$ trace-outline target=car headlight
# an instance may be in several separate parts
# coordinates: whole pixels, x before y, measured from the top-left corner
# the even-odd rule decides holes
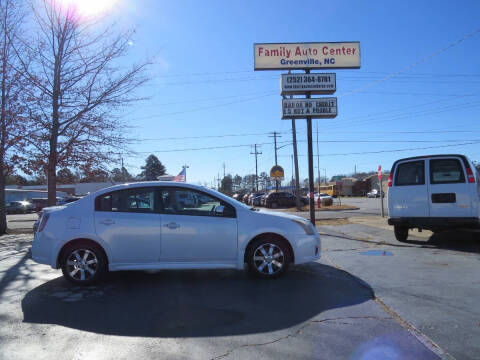
[[[303,220],[292,219],[292,221],[299,225],[300,225],[307,235],[314,235],[315,233],[313,226],[310,222],[301,221]]]

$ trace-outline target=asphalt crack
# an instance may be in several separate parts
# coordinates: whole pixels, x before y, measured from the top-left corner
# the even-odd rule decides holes
[[[234,352],[238,350],[243,348],[263,346],[274,344],[287,339],[296,337],[302,334],[304,329],[314,324],[329,322],[333,322],[337,324],[344,325],[354,325],[347,322],[341,322],[347,320],[365,320],[363,319],[372,320],[393,320],[392,317],[363,316],[350,316],[352,317],[347,317],[329,318],[317,320],[311,320],[306,323],[293,332],[284,336],[263,343],[245,344],[235,347],[218,356],[211,358],[212,360],[216,360],[228,357]]]

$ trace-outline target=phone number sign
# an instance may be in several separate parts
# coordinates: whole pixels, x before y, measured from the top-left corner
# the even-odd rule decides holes
[[[337,97],[330,97],[326,98],[302,99],[282,99],[282,119],[293,119],[310,117],[313,118],[333,118],[337,116]]]
[[[336,73],[317,73],[315,74],[281,74],[281,95],[298,94],[304,94],[305,92],[309,92],[313,94],[333,94],[336,90]]]

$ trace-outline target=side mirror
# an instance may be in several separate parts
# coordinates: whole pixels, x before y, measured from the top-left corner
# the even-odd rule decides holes
[[[225,206],[221,205],[220,205],[215,208],[215,215],[218,216],[223,216],[225,208]]]

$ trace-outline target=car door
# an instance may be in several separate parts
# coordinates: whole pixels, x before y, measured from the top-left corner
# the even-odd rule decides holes
[[[467,177],[465,171],[465,165],[460,157],[443,157],[441,158],[433,158],[429,160],[429,174],[430,182],[429,186],[430,204],[430,216],[435,217],[471,217],[476,215],[472,213],[474,209],[472,202],[473,200],[472,194],[476,184],[467,182]]]
[[[161,261],[168,262],[231,262],[237,259],[237,222],[235,208],[229,204],[206,193],[187,188],[177,187],[160,189],[162,208],[162,228]],[[193,204],[187,204],[179,200],[186,196],[197,199]],[[219,206],[225,206],[223,215],[217,214],[214,209]]]
[[[159,212],[158,195],[154,188],[136,188],[117,191],[101,195],[95,200],[95,227],[97,235],[108,244],[111,252],[110,262],[120,264],[147,263],[158,263],[160,255],[161,217]]]
[[[389,217],[428,217],[430,212],[429,208],[428,189],[428,185],[425,179],[425,173],[426,169],[425,160],[402,161],[398,163],[394,171],[394,181],[392,186],[389,190]]]

